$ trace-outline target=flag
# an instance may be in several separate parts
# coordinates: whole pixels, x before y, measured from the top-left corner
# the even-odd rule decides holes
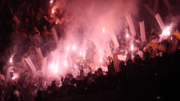
[[[36,51],[38,55],[41,59],[42,60],[43,59],[43,55],[41,50],[40,47],[39,48],[35,48]]]
[[[47,63],[47,57],[43,57],[42,62],[41,73],[42,71],[43,75],[47,75],[46,74],[47,67],[46,69]]]
[[[128,22],[130,28],[133,38],[136,36],[136,33],[134,25],[130,14],[126,15],[126,18]]]
[[[108,42],[106,42],[106,51],[108,56],[112,56],[111,50]]]
[[[165,26],[159,14],[157,13],[155,16],[156,19],[158,23],[162,30],[166,29],[165,28]]]
[[[146,37],[145,30],[144,21],[143,21],[139,23],[140,25],[141,37],[142,42],[146,42]]]
[[[55,40],[56,44],[58,44],[58,36],[55,28],[53,26],[52,31],[52,33]]]
[[[31,57],[27,57],[26,59],[25,57],[25,60],[31,69],[33,74],[34,79],[37,75],[37,72],[35,67],[31,59],[29,58]]]
[[[120,72],[119,63],[118,57],[116,52],[113,56],[114,61],[114,65],[116,73],[119,72]]]
[[[178,30],[175,30],[177,31],[173,33],[180,41],[180,34]]]

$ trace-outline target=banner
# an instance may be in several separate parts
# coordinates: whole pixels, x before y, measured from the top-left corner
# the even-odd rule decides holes
[[[172,34],[175,35],[180,41],[180,34],[178,30],[175,30],[177,31]]]
[[[143,21],[139,23],[140,25],[141,38],[142,42],[146,42],[146,37],[145,30],[144,21]]]
[[[153,43],[152,40],[148,46],[155,48],[161,51],[165,52],[169,54],[170,52],[171,51],[166,48],[155,43]]]
[[[36,51],[38,55],[41,59],[42,60],[43,59],[43,55],[41,50],[40,47],[39,48],[35,48]]]
[[[179,43],[178,45],[178,41],[176,41],[173,45],[171,49],[172,54],[174,52],[175,52],[178,47]]]
[[[56,44],[58,44],[58,36],[55,28],[53,26],[52,31],[52,33],[55,40]]]
[[[42,75],[46,75],[46,73],[47,67],[46,69],[47,63],[47,57],[45,57],[42,59],[42,63],[41,72],[44,74]]]
[[[173,8],[172,7],[168,0],[163,0],[169,11]]]
[[[156,19],[158,23],[162,30],[164,30],[166,28],[159,14],[157,13],[155,16]]]
[[[31,57],[27,57],[26,59],[25,57],[25,60],[29,66],[32,70],[33,75],[34,79],[37,75],[37,72],[35,67],[31,59],[29,58]]]
[[[135,28],[130,14],[129,14],[125,16],[127,17],[126,18],[128,22],[128,23],[132,34],[133,40],[136,35]]]

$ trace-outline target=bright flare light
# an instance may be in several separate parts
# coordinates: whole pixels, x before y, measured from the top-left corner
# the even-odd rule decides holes
[[[134,48],[133,43],[131,46],[131,49],[133,52]]]
[[[66,59],[64,62],[63,60],[64,66],[68,67],[66,66],[68,66]]]
[[[173,40],[173,37],[171,37],[171,40]]]
[[[72,47],[73,50],[76,50],[76,46],[74,44]]]
[[[50,3],[53,3],[53,0],[51,0]]]
[[[102,63],[103,62],[103,58],[100,58],[99,61],[100,62]]]
[[[129,36],[129,34],[126,34],[127,39]]]
[[[54,62],[50,64],[50,69],[55,73],[59,72],[58,71],[58,62],[56,63]]]
[[[102,30],[103,33],[105,33],[105,27],[103,27]]]
[[[166,36],[169,36],[170,34],[170,27],[168,27],[164,30],[163,30],[162,34]]]
[[[12,79],[13,80],[17,77],[13,76]]]
[[[17,73],[13,73],[13,74],[12,80],[16,80],[14,79],[18,78],[18,74]]]
[[[54,13],[55,12],[52,8],[52,13]]]
[[[9,61],[11,64],[13,61],[13,57],[11,57]]]

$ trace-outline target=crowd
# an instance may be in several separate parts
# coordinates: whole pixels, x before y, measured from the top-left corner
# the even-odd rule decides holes
[[[33,77],[31,68],[28,67],[28,65],[23,58],[29,56],[35,66],[37,71],[41,69],[40,57],[36,54],[35,48],[41,47],[43,55],[47,56],[52,50],[56,48],[56,44],[53,38],[51,27],[57,28],[58,37],[64,37],[64,30],[68,24],[73,18],[73,16],[68,16],[68,7],[57,9],[52,13],[52,9],[55,1],[51,3],[49,0],[1,0],[0,5],[0,50],[1,48],[0,57],[0,101],[51,101],[60,98],[69,98],[80,95],[88,95],[94,93],[111,91],[116,90],[115,99],[124,101],[137,100],[150,101],[159,100],[178,100],[178,71],[180,66],[179,62],[180,58],[180,51],[177,47],[176,51],[170,54],[149,48],[143,51],[144,46],[149,42],[157,38],[161,30],[155,18],[149,14],[145,8],[141,9],[141,15],[136,20],[145,20],[147,43],[134,42],[135,47],[137,47],[141,54],[134,53],[134,57],[129,56],[129,58],[124,61],[120,61],[119,64],[120,71],[116,72],[113,59],[109,57],[104,65],[108,66],[106,71],[99,67],[96,71],[90,71],[86,74],[81,68],[79,75],[76,77],[70,73],[65,76],[58,77],[55,81],[48,77],[44,77],[41,72],[37,73],[37,77]],[[171,2],[175,7],[169,12],[164,4],[160,4],[159,14],[160,14],[163,20],[168,19],[177,19],[180,12],[180,8],[178,8],[179,2]],[[178,39],[174,36],[171,37],[160,44],[167,48],[171,48]],[[120,45],[120,49],[117,54],[127,54],[121,49],[125,49],[129,45],[122,40],[126,40],[121,36],[125,33],[123,32],[118,40]],[[135,39],[141,41],[140,37],[139,22],[134,22],[137,35],[136,35]],[[18,78],[13,79],[6,81],[7,71],[9,71],[11,77],[18,74]],[[180,24],[178,23],[173,30],[180,30]],[[13,64],[9,62],[11,57],[13,57]],[[142,0],[142,3],[146,3],[145,0]],[[139,7],[143,8],[143,4]],[[13,66],[13,70],[9,70],[12,68]],[[172,22],[170,21],[166,23]]]

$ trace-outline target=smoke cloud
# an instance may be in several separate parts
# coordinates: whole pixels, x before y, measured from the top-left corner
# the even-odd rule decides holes
[[[70,46],[69,51],[73,50],[71,49],[72,45],[76,45],[77,49],[78,50],[74,50],[77,55],[78,55],[80,50],[86,50],[91,46],[93,42],[90,40],[94,39],[98,40],[104,51],[106,50],[105,43],[111,40],[111,39],[108,34],[111,30],[114,30],[114,32],[117,36],[123,29],[124,31],[124,27],[127,27],[128,25],[124,16],[128,14],[135,15],[133,16],[138,15],[138,6],[139,0],[57,0],[53,9],[59,8],[61,9],[67,7],[69,12],[69,17],[68,17],[64,19],[69,19],[73,14],[73,19],[66,26],[65,33],[65,37],[59,41],[57,48],[57,49],[52,52],[51,53],[51,60],[54,61],[58,59],[60,68],[64,68],[63,61],[68,60],[68,53],[67,48]],[[52,62],[48,63],[51,64]]]

